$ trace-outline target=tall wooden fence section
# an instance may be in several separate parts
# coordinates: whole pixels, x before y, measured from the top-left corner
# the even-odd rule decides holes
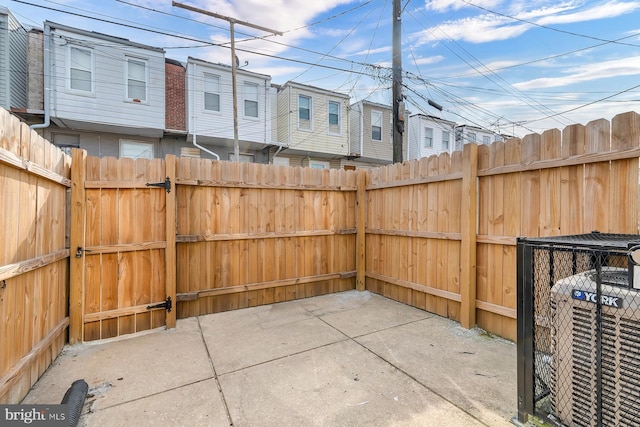
[[[356,263],[355,258],[356,230],[355,210],[356,190],[356,174],[351,171],[285,167],[244,163],[218,162],[184,158],[178,160],[176,166],[177,200],[177,284],[178,318],[302,298],[355,288]]]
[[[595,230],[613,233],[638,233],[638,158],[640,154],[640,114],[626,113],[616,116],[612,121],[602,120],[555,130],[485,146],[466,145],[463,153],[445,154],[372,171],[367,178],[366,275],[368,289],[398,300],[462,322],[467,327],[476,323],[490,332],[516,340],[516,237],[539,237],[552,235],[588,233]]]
[[[0,344],[0,403],[18,403],[60,352],[66,340],[66,330],[69,323],[68,312],[68,250],[65,243],[66,234],[67,190],[70,185],[70,158],[0,107]]]

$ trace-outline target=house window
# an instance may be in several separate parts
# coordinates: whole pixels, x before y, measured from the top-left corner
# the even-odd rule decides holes
[[[309,161],[309,167],[315,169],[330,169],[330,162],[326,161],[310,160]]]
[[[127,58],[127,99],[138,101],[147,101],[147,61],[142,59],[132,58]]]
[[[203,80],[204,98],[204,109],[208,111],[220,111],[220,77],[212,74],[205,73],[203,74],[204,82]]]
[[[312,105],[310,96],[299,95],[298,100],[298,110],[299,118],[298,125],[300,129],[311,129],[311,107]]]
[[[341,130],[340,127],[340,102],[330,101],[328,103],[328,112],[329,128],[329,132],[333,134],[339,134]]]
[[[476,134],[474,133],[469,133],[468,136],[468,142],[473,143],[477,142],[476,141]]]
[[[382,112],[378,111],[371,111],[371,136],[372,140],[378,141],[382,141],[382,124],[383,116]]]
[[[61,134],[53,133],[52,137],[54,145],[58,146],[66,155],[71,155],[71,148],[79,148],[80,144],[80,139],[79,135]]]
[[[258,85],[255,83],[244,82],[244,115],[248,117],[258,117]]]
[[[447,150],[448,152],[450,145],[450,133],[447,131],[443,131],[442,134],[442,146],[443,150]]]
[[[431,128],[425,127],[424,147],[425,148],[432,148],[433,146],[433,129]]]
[[[483,144],[485,145],[489,145],[490,143],[490,137],[488,136],[483,136]]]
[[[70,46],[69,51],[69,89],[87,92],[93,92],[93,67],[94,69],[93,52],[90,50],[74,46]]]
[[[239,154],[238,160],[239,162],[252,163],[254,162],[254,155],[250,154]],[[233,153],[229,153],[229,160],[231,161],[235,161],[235,156]]]
[[[273,157],[272,160],[272,164],[274,165],[285,166],[289,166],[290,164],[290,159],[287,157],[283,157],[277,156],[279,157]]]
[[[137,159],[141,158],[146,159],[152,160],[154,156],[153,144],[149,143],[129,140],[120,140],[120,157],[123,157]]]

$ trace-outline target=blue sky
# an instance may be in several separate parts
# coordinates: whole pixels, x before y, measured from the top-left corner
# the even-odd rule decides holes
[[[514,0],[402,0],[402,59],[407,107],[414,113],[421,112],[518,136],[602,118],[610,119],[618,113],[640,109],[640,72],[640,1],[624,0],[582,1]],[[389,104],[391,99],[392,27],[392,0],[327,0],[314,2],[307,0],[184,0],[190,5],[283,32],[278,36],[235,25],[239,62],[248,70],[271,75],[273,84],[291,80],[349,94],[353,101],[364,99]],[[69,0],[0,0],[25,25],[41,26],[45,20],[122,37],[138,42],[165,48],[167,57],[184,61],[188,56],[230,64],[229,23],[174,7],[168,0],[107,0],[91,1]],[[442,113],[427,105],[428,98],[443,106]],[[104,21],[123,23],[127,27]]]

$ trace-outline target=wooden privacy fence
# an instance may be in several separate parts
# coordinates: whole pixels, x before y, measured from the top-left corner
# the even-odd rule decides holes
[[[0,374],[0,403],[18,403],[61,351],[66,339],[66,329],[69,323],[68,312],[68,264],[69,250],[65,248],[67,191],[70,184],[70,158],[0,107]]]
[[[141,160],[87,157],[83,150],[73,150],[72,160],[0,109],[0,217],[0,342],[0,402],[18,402],[60,351],[68,324],[70,343],[118,336],[163,326],[175,327],[175,319],[353,289],[366,289],[461,322],[466,328],[477,324],[492,333],[516,339],[516,236],[531,237],[589,232],[638,233],[638,158],[640,154],[640,116],[636,113],[619,114],[610,122],[602,120],[484,146],[465,145],[464,150],[367,171],[322,170],[180,158]],[[71,187],[70,219],[65,221],[67,187]],[[65,245],[65,226],[70,223],[70,242]]]
[[[70,342],[108,338],[166,325],[173,328],[177,314],[179,318],[324,294],[353,288],[355,273],[355,172],[276,167],[266,165],[224,162],[168,156],[163,160],[86,157],[83,150],[74,150],[72,182],[71,283],[71,317]],[[158,306],[171,300],[172,311]]]
[[[477,324],[487,331],[516,340],[516,237],[540,237],[554,235],[587,233],[595,230],[614,233],[638,233],[638,157],[640,153],[640,115],[632,112],[616,116],[612,121],[601,120],[533,135],[485,146],[465,145],[463,153],[457,152],[389,166],[368,172],[367,186],[366,270],[367,288],[392,298],[459,321],[467,327]]]

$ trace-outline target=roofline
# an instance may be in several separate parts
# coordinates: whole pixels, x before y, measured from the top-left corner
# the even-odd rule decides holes
[[[187,59],[187,65],[191,63],[225,69],[225,70],[232,71],[232,66],[220,63],[215,63],[208,61],[189,56]],[[236,68],[236,72],[240,74],[244,74],[248,75],[261,77],[267,80],[271,81],[271,76],[269,75],[255,72],[239,68]]]
[[[457,127],[457,126],[456,122],[450,121],[439,117],[428,115],[421,113],[417,113],[410,116],[411,117],[422,117],[446,123],[451,124],[455,127]]]
[[[393,106],[389,105],[383,104],[370,101],[366,100],[361,100],[350,105],[353,106],[357,104],[369,105],[377,107],[391,110]]]
[[[62,24],[60,24],[50,21],[45,21],[44,23],[45,29],[47,26],[53,29],[56,29],[74,33],[88,37],[90,37],[108,41],[142,49],[165,53],[163,48],[156,47],[133,42],[127,39],[102,33],[80,29]]]
[[[291,81],[288,81],[281,86],[281,91],[287,87],[295,87],[324,94],[331,94],[337,97],[348,99],[350,98],[349,95],[317,87],[304,84]]]

